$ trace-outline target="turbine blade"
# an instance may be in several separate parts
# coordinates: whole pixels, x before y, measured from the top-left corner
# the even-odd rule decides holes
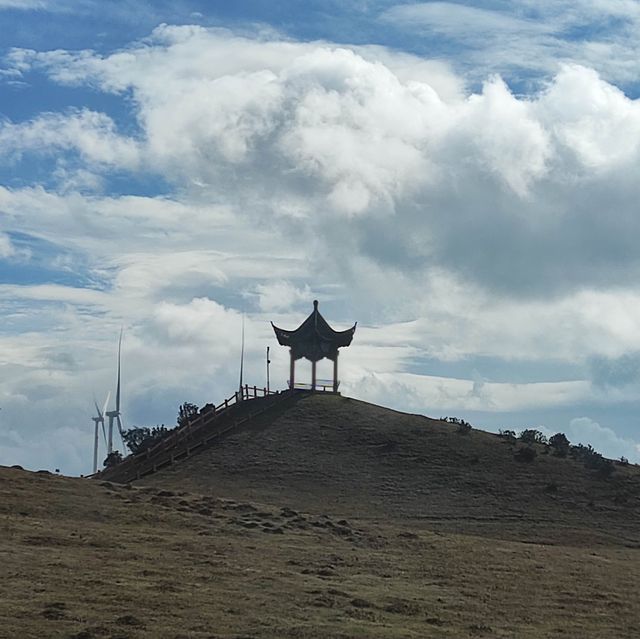
[[[118,428],[123,448],[123,451],[126,457],[127,451],[127,449],[123,434],[124,432],[121,419],[119,414],[118,413],[117,418]]]
[[[121,348],[123,329],[121,328],[118,347],[118,366],[117,379],[116,402],[116,412],[120,412],[120,399],[121,377]]]
[[[98,411],[99,415],[102,419],[104,422],[104,414],[106,413],[109,400],[110,400],[111,392],[109,391],[106,398],[102,412]]]
[[[107,437],[105,427],[104,418],[101,422],[102,429],[104,441],[105,443],[105,447],[108,446],[107,439]]]
[[[117,418],[117,423],[120,434],[122,435],[124,431],[123,432],[123,428],[121,418],[119,414],[115,417]]]

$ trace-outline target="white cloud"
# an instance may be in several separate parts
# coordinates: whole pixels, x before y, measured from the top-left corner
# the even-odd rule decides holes
[[[307,286],[299,288],[290,282],[285,280],[276,280],[256,285],[256,291],[258,298],[258,304],[262,312],[284,311],[291,310],[292,307],[299,302],[307,302],[312,296],[311,289]]]
[[[46,8],[50,3],[45,0],[0,0],[0,10],[12,9],[29,10]]]
[[[417,29],[429,29],[451,37],[471,38],[474,42],[487,37],[502,38],[517,34],[529,34],[537,37],[554,31],[553,27],[546,25],[542,22],[513,15],[495,10],[490,10],[453,2],[431,2],[427,3],[404,4],[392,7],[383,13],[382,20]]]
[[[418,63],[381,49],[351,50],[323,44],[254,40],[194,27],[161,27],[147,43],[102,58],[87,51],[22,54],[22,64],[42,65],[58,81],[96,84],[106,91],[131,91],[142,133],[139,140],[112,139],[110,127],[100,125],[110,143],[81,146],[88,160],[127,164],[139,160],[197,198],[215,199],[251,218],[257,227],[272,223],[285,233],[304,237],[314,248],[312,258],[328,251],[362,255],[423,276],[424,269],[439,266],[491,288],[534,295],[542,290],[636,281],[640,265],[631,239],[636,231],[637,164],[640,135],[640,105],[587,68],[565,65],[543,91],[526,99],[515,96],[499,78],[488,79],[481,92],[464,96],[451,91],[441,96],[442,68],[431,85],[425,69],[413,76],[397,71],[405,62],[410,70]],[[606,218],[601,211],[610,204],[616,207]],[[115,154],[120,143],[132,153]]]
[[[78,152],[83,160],[91,164],[115,165],[127,169],[135,169],[138,162],[138,153],[136,141],[118,135],[114,122],[104,114],[83,109],[65,114],[52,113],[41,115],[26,123],[14,124],[6,121],[0,124],[0,150],[5,157],[19,157],[26,152],[36,152],[42,154],[54,154],[64,150],[72,149]]]
[[[8,235],[0,232],[0,259],[6,259],[11,257],[15,255],[16,251]]]
[[[218,349],[225,351],[236,348],[234,342],[237,337],[241,315],[237,312],[228,310],[216,302],[205,298],[198,298],[185,305],[178,305],[167,302],[163,302],[158,305],[154,314],[154,322],[158,330],[166,334],[166,338],[174,343],[207,344],[211,353],[215,355]]]
[[[640,463],[640,451],[637,441],[621,437],[611,429],[598,423],[587,417],[582,417],[571,420],[567,434],[568,438],[575,443],[590,444],[597,451],[609,458],[617,459],[624,456],[633,463]]]
[[[476,78],[493,71],[511,74],[515,77],[555,74],[559,63],[575,62],[595,68],[611,80],[633,84],[636,80],[638,69],[638,33],[640,29],[640,10],[637,3],[630,0],[562,0],[555,2],[527,0],[526,2],[488,3],[433,2],[396,5],[384,11],[380,17],[382,24],[393,25],[406,32],[420,34],[424,37],[440,36],[452,49],[451,54],[459,66]]]
[[[50,284],[21,286],[17,285],[6,285],[4,284],[0,286],[0,298],[13,299],[21,299],[54,302],[62,302],[77,305],[90,305],[95,306],[104,305],[108,298],[104,293],[95,290]]]
[[[343,367],[343,388],[347,394],[407,411],[414,411],[437,416],[452,411],[481,411],[504,412],[520,410],[542,409],[548,407],[571,406],[587,398],[590,390],[589,383],[580,381],[569,382],[517,384],[482,382],[482,392],[478,392],[477,380],[458,379],[405,373],[367,372],[361,377],[354,376],[350,367]]]

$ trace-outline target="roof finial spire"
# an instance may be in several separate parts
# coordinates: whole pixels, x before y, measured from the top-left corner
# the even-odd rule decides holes
[[[313,302],[314,308],[314,310],[317,310],[318,306],[318,300],[314,300]]]

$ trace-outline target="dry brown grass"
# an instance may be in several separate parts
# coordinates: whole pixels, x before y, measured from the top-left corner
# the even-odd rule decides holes
[[[619,468],[611,481],[598,480],[573,462],[540,455],[533,465],[514,464],[509,446],[482,432],[460,437],[443,425],[338,398],[311,398],[179,466],[169,472],[150,477],[156,485],[127,486],[0,468],[0,637],[69,639],[234,638],[407,638],[411,637],[636,638],[640,624],[640,577],[638,513],[634,495],[637,468]],[[621,489],[630,495],[622,504],[608,502]],[[560,481],[558,493],[544,492],[545,481]],[[317,428],[321,416],[332,416],[322,429]],[[347,436],[351,448],[337,455]],[[460,463],[471,455],[479,461]],[[507,477],[511,486],[499,489]]]

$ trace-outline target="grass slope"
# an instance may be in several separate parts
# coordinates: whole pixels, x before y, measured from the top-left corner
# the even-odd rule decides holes
[[[640,580],[637,467],[619,467],[610,480],[599,479],[577,463],[540,453],[532,465],[515,462],[510,445],[487,433],[457,434],[453,426],[337,397],[309,397],[267,417],[196,456],[133,486],[55,476],[0,467],[0,638],[94,639],[405,638],[511,637],[635,638],[640,624],[640,603],[635,591]],[[544,492],[550,480],[559,484],[556,493]]]
[[[276,498],[279,504],[342,517],[387,517],[428,522],[435,528],[507,538],[563,542],[584,539],[638,545],[640,537],[640,468],[618,465],[611,478],[604,480],[577,460],[556,457],[540,445],[535,462],[518,462],[514,455],[520,447],[482,430],[460,435],[455,425],[417,415],[406,414],[336,395],[308,395],[283,410],[260,417],[249,427],[235,432],[206,451],[142,479],[146,484],[205,493],[210,490],[235,498],[270,502]]]

